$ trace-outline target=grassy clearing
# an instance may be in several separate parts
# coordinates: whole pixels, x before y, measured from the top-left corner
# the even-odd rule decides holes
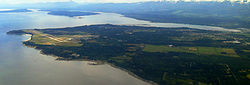
[[[47,38],[49,37],[42,36],[39,34],[34,34],[32,37],[31,43],[32,42],[36,44],[45,45],[55,45],[56,42],[57,44],[57,41]]]
[[[85,37],[87,36],[77,35],[67,35],[59,36],[55,36],[48,34],[44,33],[34,30],[25,30],[26,32],[31,33],[33,34],[32,39],[33,40],[29,40],[32,42],[36,44],[43,45],[51,45],[66,46],[80,46],[83,45],[79,43],[79,38]]]
[[[143,30],[135,29],[137,30],[133,30],[133,32],[156,32],[156,30]]]
[[[207,47],[173,47],[162,45],[146,45],[144,49],[143,50],[143,51],[148,52],[160,52],[164,53],[173,52],[179,52],[192,53],[200,55],[220,55],[224,56],[239,57],[234,50],[235,49],[227,48],[223,48]]]
[[[112,57],[110,60],[114,61],[118,63],[125,63],[123,62],[127,61],[131,60],[131,57],[127,56],[118,56],[116,57]]]
[[[233,34],[242,35],[248,37],[250,37],[250,34],[248,33],[235,33]]]
[[[246,52],[250,52],[250,50],[242,50],[242,51],[248,53]]]
[[[249,75],[248,73],[247,78],[250,79],[250,74]]]

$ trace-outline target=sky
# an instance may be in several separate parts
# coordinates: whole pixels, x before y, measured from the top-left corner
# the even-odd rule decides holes
[[[159,0],[73,0],[74,2],[85,3],[131,3],[135,2],[150,1],[161,1]],[[28,3],[32,3],[47,2],[60,2],[71,1],[69,0],[0,0],[0,4],[15,4]],[[217,1],[215,0],[192,0],[195,1]],[[174,0],[166,0],[169,1],[176,1]],[[183,0],[186,1],[191,1],[189,0]],[[216,0],[219,1],[224,1],[222,0]],[[234,1],[238,1],[236,0],[231,0]],[[249,1],[250,1],[250,0],[247,0]]]
[[[73,0],[72,1],[82,3],[86,2],[91,3],[130,3],[134,2],[149,1],[158,1],[156,0]],[[47,2],[60,2],[71,1],[71,0],[0,0],[0,4],[6,3],[11,4],[27,3],[32,3]]]

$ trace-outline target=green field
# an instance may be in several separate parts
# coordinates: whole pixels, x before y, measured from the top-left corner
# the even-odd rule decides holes
[[[249,75],[248,73],[247,78],[250,79],[250,74]]]
[[[235,49],[228,48],[224,48],[208,47],[172,47],[164,45],[145,45],[145,49],[144,47],[143,51],[148,52],[160,52],[164,53],[173,52],[177,52],[192,53],[199,55],[217,55],[226,56],[235,57],[239,57],[234,50]]]
[[[46,45],[50,45],[65,46],[80,46],[83,44],[80,44],[78,40],[74,40],[72,39],[76,39],[84,37],[89,37],[89,35],[84,35],[86,36],[80,35],[69,35],[57,36],[48,34],[34,30],[25,30],[25,32],[34,34],[32,35],[32,39],[30,40],[29,41],[29,42],[33,42],[35,44]]]

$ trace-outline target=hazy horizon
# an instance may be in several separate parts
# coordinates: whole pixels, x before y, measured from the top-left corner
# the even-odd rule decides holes
[[[197,1],[195,2],[204,1],[216,1],[221,2],[226,1],[237,2],[235,1],[241,2],[245,1],[243,0],[0,0],[0,4],[25,4],[29,3],[30,4],[35,3],[39,3],[54,2],[66,2],[73,1],[79,3],[132,3],[139,2],[154,1]],[[250,0],[246,0],[248,3]]]

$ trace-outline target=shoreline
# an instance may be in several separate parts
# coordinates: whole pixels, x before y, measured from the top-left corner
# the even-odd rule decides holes
[[[56,59],[54,60],[63,61],[84,61],[93,62],[97,63],[95,62],[99,63],[97,62],[103,62],[100,64],[96,64],[99,65],[103,65],[105,64],[117,69],[118,69],[127,73],[133,77],[137,79],[142,80],[142,81],[147,83],[151,85],[158,85],[158,84],[152,81],[148,80],[142,78],[130,71],[126,69],[115,65],[111,63],[109,63],[105,61],[97,60],[83,59],[65,59],[62,57],[51,54],[46,54],[42,52],[42,49],[37,49],[36,47],[28,46],[24,44],[23,45],[29,48],[34,48],[34,49],[39,51],[40,53],[40,54],[53,57]],[[32,36],[34,35],[28,34],[24,34],[24,36],[29,36],[31,37],[27,40],[22,41],[25,42],[32,40]],[[57,58],[63,58],[61,59],[57,60],[59,59]],[[88,64],[90,65],[89,62]]]
[[[30,37],[26,40],[24,40],[24,42],[29,41],[32,39],[33,35],[29,34],[23,34],[22,36]]]
[[[158,84],[152,81],[144,79],[140,77],[132,72],[128,70],[115,65],[111,63],[110,63],[106,62],[108,63],[104,63],[107,64],[113,67],[121,70],[128,73],[130,75],[138,79],[148,83],[152,85],[158,85]]]
[[[195,29],[205,30],[214,31],[219,31],[234,32],[242,32],[241,30],[237,29],[231,29],[223,27],[218,26],[206,25],[192,24],[186,23],[182,23],[166,22],[162,22],[152,21],[145,19],[141,19],[129,16],[130,15],[123,14],[119,14],[123,16],[121,17],[125,17],[135,19],[137,20],[150,22],[150,24],[144,25],[140,25],[140,24],[136,26],[140,26],[153,27],[157,27],[172,28],[178,28],[185,27]],[[118,14],[120,13],[116,13],[114,14]]]

